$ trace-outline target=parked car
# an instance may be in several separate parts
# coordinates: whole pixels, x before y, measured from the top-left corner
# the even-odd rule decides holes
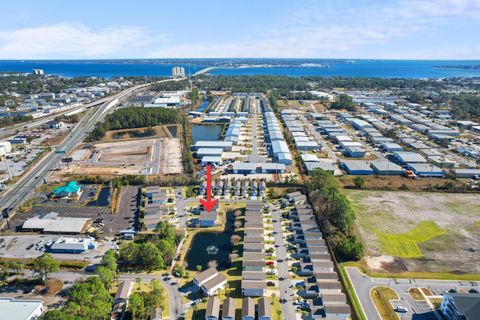
[[[404,313],[408,312],[408,309],[405,307],[401,306],[397,306],[395,310],[397,311],[395,312]]]

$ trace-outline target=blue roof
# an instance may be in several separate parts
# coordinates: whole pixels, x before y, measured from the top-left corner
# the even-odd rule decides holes
[[[76,181],[69,181],[65,186],[59,187],[54,189],[54,194],[69,193],[77,193],[80,189],[80,185],[78,185]]]

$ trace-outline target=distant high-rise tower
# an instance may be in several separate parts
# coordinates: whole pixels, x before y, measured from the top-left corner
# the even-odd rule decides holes
[[[33,69],[33,74],[38,75],[44,75],[44,70],[42,69]]]
[[[185,71],[183,67],[179,67],[177,66],[172,68],[172,75],[174,78],[178,78],[185,77]]]

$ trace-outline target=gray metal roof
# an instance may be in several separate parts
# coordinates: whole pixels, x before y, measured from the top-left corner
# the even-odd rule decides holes
[[[20,320],[31,319],[32,313],[40,307],[43,306],[43,302],[40,300],[19,300],[8,298],[0,298],[0,309],[4,319],[13,320]]]

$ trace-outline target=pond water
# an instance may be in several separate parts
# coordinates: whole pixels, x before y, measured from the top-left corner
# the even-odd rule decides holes
[[[87,206],[108,206],[109,204],[110,188],[108,187],[102,187],[97,198],[97,200],[94,200],[87,203]]]
[[[192,270],[197,271],[196,266],[201,265],[203,270],[208,269],[208,263],[214,259],[217,263],[217,270],[224,270],[229,267],[229,263],[228,259],[232,249],[230,238],[233,233],[233,229],[234,217],[233,213],[227,213],[227,220],[225,228],[222,232],[210,232],[208,231],[197,233],[192,240],[189,250],[186,257],[187,266],[187,270]]]
[[[173,125],[175,126],[167,126],[168,129],[171,134],[174,138],[177,138],[177,125]]]
[[[192,128],[192,137],[194,141],[194,142],[202,140],[203,141],[214,141],[219,140],[223,127],[223,125],[193,125]]]
[[[195,111],[199,112],[203,112],[207,107],[209,105],[210,101],[206,100],[203,100],[202,103]]]

